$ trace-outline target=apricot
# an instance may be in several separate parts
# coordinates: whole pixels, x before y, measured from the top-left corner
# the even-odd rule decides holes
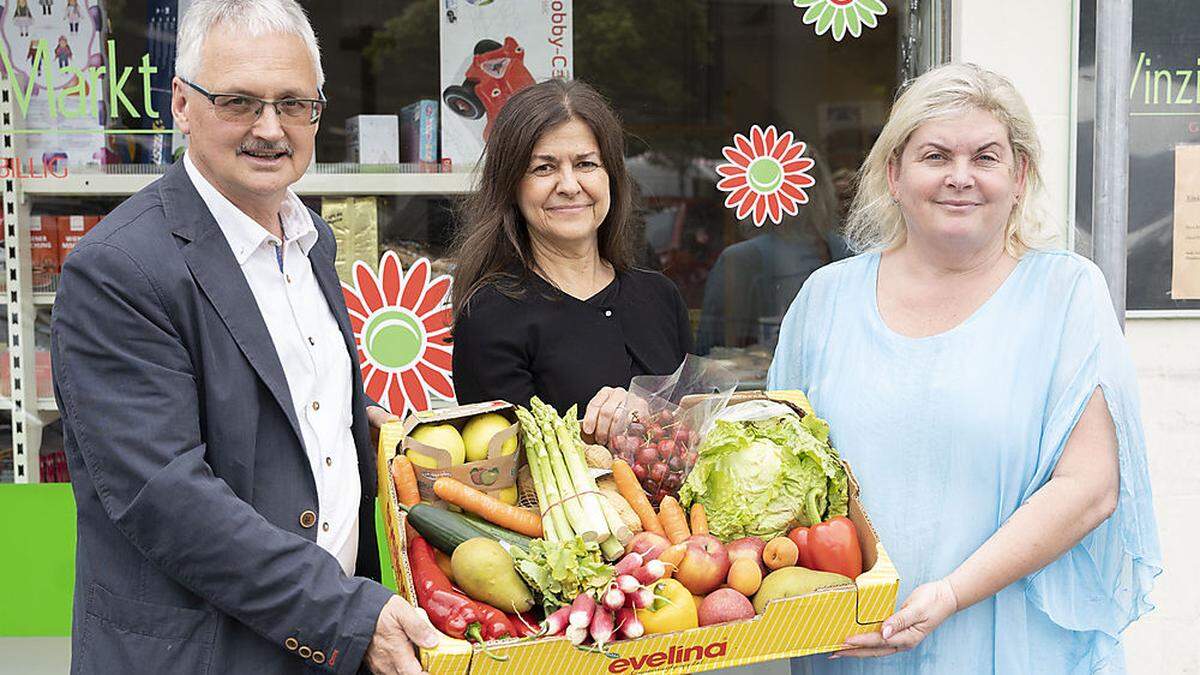
[[[788,537],[780,536],[769,541],[763,551],[763,561],[769,569],[774,570],[795,565],[799,556],[798,546]]]

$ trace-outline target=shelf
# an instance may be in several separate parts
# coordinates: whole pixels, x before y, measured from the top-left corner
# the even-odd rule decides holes
[[[57,412],[58,410],[55,398],[51,397],[38,397],[37,402],[39,412]],[[0,410],[12,410],[12,400],[7,396],[0,395]]]
[[[50,291],[48,292],[32,292],[34,305],[46,306],[50,306],[54,304],[56,292]]]
[[[293,186],[298,195],[305,196],[395,195],[430,195],[463,194],[470,192],[475,174],[466,172],[448,173],[334,173],[308,172]],[[21,190],[25,195],[58,196],[85,196],[98,195],[125,196],[137,192],[161,176],[156,173],[86,173],[80,172],[61,179],[50,177],[22,181]]]

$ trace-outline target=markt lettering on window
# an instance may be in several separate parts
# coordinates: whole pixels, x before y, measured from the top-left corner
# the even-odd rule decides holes
[[[148,52],[141,57],[139,67],[117,65],[115,40],[107,40],[107,66],[92,66],[85,70],[74,66],[56,67],[52,65],[52,50],[48,40],[42,39],[37,42],[30,72],[36,74],[40,73],[40,77],[30,77],[23,87],[19,85],[7,50],[0,49],[0,56],[9,89],[23,116],[28,116],[31,103],[39,86],[47,92],[46,97],[37,97],[47,106],[50,119],[98,115],[99,103],[106,99],[108,114],[113,119],[119,118],[122,109],[132,117],[156,119],[161,115],[152,107],[150,80],[151,75],[159,71],[151,62]],[[130,77],[135,71],[142,77],[142,105],[140,110],[124,91]],[[54,133],[54,129],[44,129],[45,133]],[[26,132],[39,132],[32,129]]]

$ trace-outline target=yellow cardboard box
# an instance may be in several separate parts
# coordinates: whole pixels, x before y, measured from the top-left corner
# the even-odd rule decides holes
[[[477,648],[462,640],[444,639],[437,649],[421,651],[422,666],[433,675],[484,674],[523,675],[542,673],[581,675],[671,673],[693,673],[797,656],[835,651],[851,635],[878,631],[883,620],[893,613],[899,586],[898,575],[858,499],[859,488],[847,464],[850,487],[849,516],[858,529],[865,570],[853,584],[771,602],[763,614],[747,620],[611,643],[610,650],[619,656],[615,659],[577,649],[562,637],[523,642],[514,640],[489,643],[489,652],[509,659],[501,662],[482,655]],[[404,522],[390,475],[390,462],[401,433],[399,426],[381,432],[379,459],[380,493],[392,564],[403,594],[411,601],[416,596],[406,554]],[[729,403],[768,397],[809,413],[812,409],[801,392],[739,392]],[[438,411],[422,422],[464,417],[508,404],[497,402]]]

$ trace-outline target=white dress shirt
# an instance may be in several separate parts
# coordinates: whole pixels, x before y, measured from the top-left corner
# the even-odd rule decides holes
[[[356,565],[361,489],[356,450],[351,429],[352,420],[351,361],[339,327],[313,273],[308,254],[319,237],[307,208],[290,188],[280,208],[283,242],[239,209],[208,182],[185,153],[184,162],[188,175],[224,234],[252,292],[284,371],[316,487],[318,499],[317,544],[335,556],[348,576],[353,574]]]

